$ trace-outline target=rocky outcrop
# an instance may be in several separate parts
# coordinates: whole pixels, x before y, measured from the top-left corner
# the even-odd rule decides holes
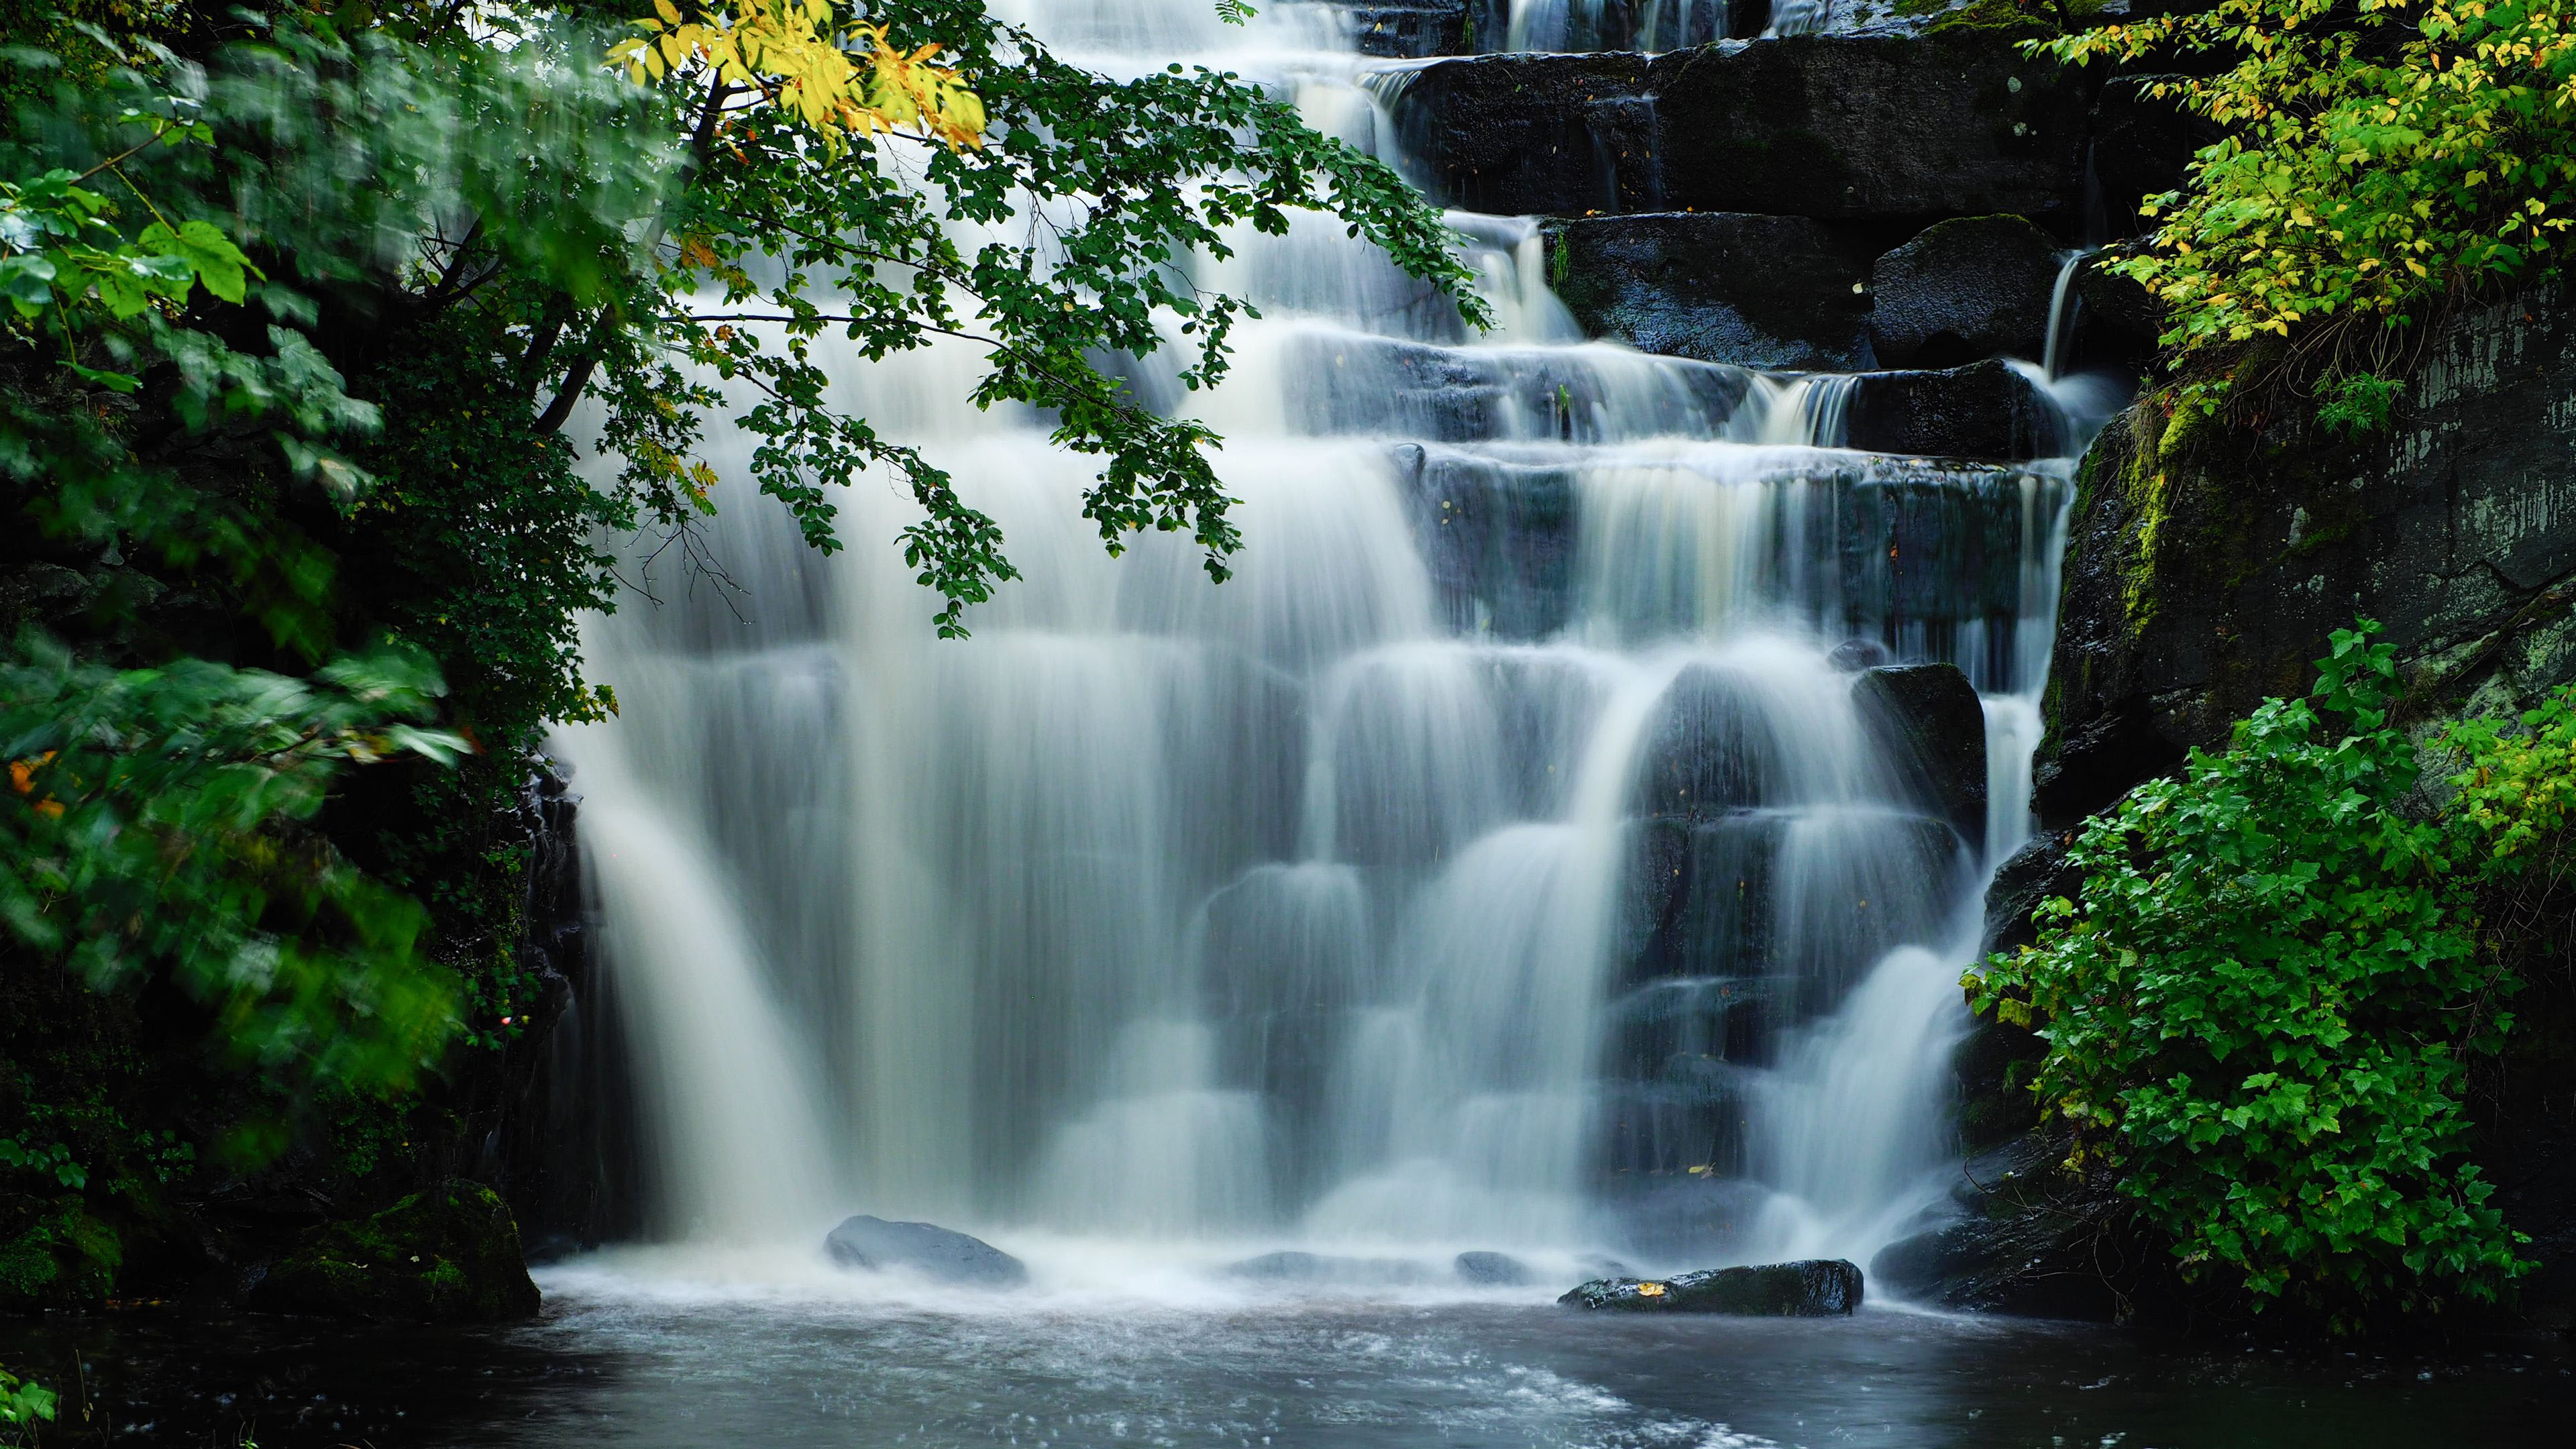
[[[1948,820],[1975,853],[1984,851],[1988,794],[1984,709],[1972,684],[1955,664],[1872,667],[1859,673],[1853,695],[1885,758],[1895,763],[1903,787],[1929,812]]]
[[[1904,367],[1953,367],[2000,355],[2035,360],[2043,355],[2062,249],[2055,239],[2017,215],[1958,218],[1938,223],[1876,260],[1871,269],[1869,329],[1876,355],[1887,364]]]
[[[1643,215],[1582,218],[1553,223],[1548,227],[1549,270],[1559,296],[1590,335],[1623,340],[1645,351],[1765,369],[1850,371],[1873,367],[1865,248],[1848,231],[1804,217],[1667,212]]]
[[[1965,1162],[1940,1221],[1879,1251],[1869,1265],[1869,1278],[1887,1296],[1944,1309],[2098,1321],[2124,1317],[2148,1273],[2163,1267],[2151,1247],[2135,1242],[2126,1216],[2098,1184],[2087,1184],[2057,1167],[2067,1145],[2061,1138],[2035,1133]]]
[[[1504,214],[1692,210],[1854,219],[1994,213],[2073,218],[2082,196],[2081,158],[2099,76],[2019,55],[2009,33],[1960,30],[1925,34],[1803,35],[1701,46],[1652,58],[1632,54],[1497,56],[1435,62],[1411,77],[1393,106],[1402,135],[1434,194],[1451,205]]]
[[[1950,369],[1876,372],[1859,375],[1847,410],[1844,445],[1877,452],[2005,461],[2051,456],[2060,449],[2057,409],[2027,375],[1999,361],[1989,360]]]
[[[927,1223],[885,1220],[865,1214],[844,1219],[827,1237],[823,1248],[832,1262],[841,1267],[874,1270],[908,1270],[945,1282],[984,1287],[1014,1287],[1027,1282],[1027,1269],[1020,1260],[976,1238]]]
[[[362,1221],[322,1226],[265,1269],[253,1269],[248,1299],[252,1306],[277,1311],[421,1323],[490,1323],[534,1317],[541,1298],[525,1267],[517,1227],[505,1203],[488,1187],[455,1180],[409,1197]]]
[[[2062,828],[2178,762],[2189,747],[2215,745],[2265,697],[2305,694],[2330,633],[2361,615],[2381,620],[2406,672],[2415,709],[2517,706],[2576,674],[2576,394],[2576,324],[2553,287],[2467,313],[2439,330],[2410,379],[2391,435],[2354,444],[2284,421],[2230,426],[2148,401],[2114,421],[2084,461],[2070,529],[2063,602],[2036,781],[2042,819]]]
[[[1862,1300],[1863,1276],[1858,1266],[1844,1260],[1808,1260],[1784,1264],[1707,1270],[1654,1280],[1607,1278],[1585,1283],[1561,1296],[1558,1303],[1592,1310],[1705,1313],[1757,1316],[1839,1316],[1853,1313]]]

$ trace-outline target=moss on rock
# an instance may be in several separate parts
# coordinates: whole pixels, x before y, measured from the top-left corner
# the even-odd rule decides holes
[[[453,1181],[408,1197],[367,1219],[317,1228],[268,1270],[252,1292],[255,1305],[282,1311],[411,1322],[498,1322],[532,1317],[541,1297],[527,1272],[514,1219],[498,1195],[480,1184]]]

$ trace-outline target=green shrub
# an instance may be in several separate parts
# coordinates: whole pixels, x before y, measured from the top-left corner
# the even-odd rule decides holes
[[[2164,342],[2186,358],[2306,326],[2302,347],[2324,347],[2328,375],[2343,372],[2347,357],[2376,362],[2393,334],[2425,322],[2431,309],[2486,282],[2524,277],[2552,263],[2576,199],[2576,30],[2563,0],[2408,4],[2387,0],[2221,0],[2204,8],[2105,25],[2030,46],[2077,64],[2099,58],[2184,72],[2147,88],[2222,128],[2222,138],[2197,152],[2181,191],[2149,199],[2144,210],[2163,219],[2156,233],[2110,265],[2143,284],[2168,310]]]
[[[2367,621],[2334,637],[2313,702],[2270,700],[2238,727],[2226,752],[2192,751],[2181,778],[2150,781],[2083,830],[2070,855],[2085,877],[2080,903],[2060,898],[2041,909],[2039,945],[1993,959],[1968,982],[1977,1008],[2037,1029],[2048,1045],[2033,1090],[2076,1130],[2075,1162],[2109,1169],[2148,1225],[2170,1238],[2185,1277],[2244,1289],[2256,1307],[2290,1298],[2348,1326],[2370,1309],[2433,1307],[2454,1296],[2489,1300],[2527,1267],[2468,1150],[2464,1058],[2497,1049],[2512,1023],[2500,1003],[2515,985],[2475,943],[2473,888],[2482,842],[2506,837],[2463,815],[2416,819],[2400,807],[2418,783],[2417,749],[2389,719],[2395,664]],[[2501,733],[2471,729],[2461,739],[2494,748]]]

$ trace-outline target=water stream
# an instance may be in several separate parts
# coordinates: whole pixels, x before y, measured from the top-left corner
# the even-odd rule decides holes
[[[812,555],[764,500],[729,499],[711,541],[738,590],[638,561],[660,604],[633,599],[585,634],[591,670],[625,701],[619,721],[566,732],[621,1027],[637,1064],[651,1239],[807,1264],[824,1228],[853,1210],[972,1228],[1069,1281],[1136,1250],[1204,1266],[1280,1246],[1437,1265],[1462,1248],[1513,1251],[1563,1277],[1591,1256],[1682,1266],[1830,1253],[1865,1261],[1940,1191],[1949,1051],[1984,866],[2021,839],[2068,469],[1880,457],[1839,448],[1849,378],[1777,378],[1585,341],[1545,286],[1538,233],[1524,220],[1457,216],[1501,326],[1470,339],[1453,311],[1332,224],[1256,238],[1199,279],[1257,300],[1232,381],[1187,403],[1227,437],[1219,463],[1248,543],[1232,583],[1211,586],[1187,550],[1157,536],[1113,562],[1074,508],[1089,467],[1049,447],[1036,418],[964,405],[974,352],[944,345],[882,367],[840,359],[841,402],[939,461],[1003,527],[1026,578],[970,614],[971,642],[932,639],[924,598],[886,547],[909,507],[883,479],[854,479],[841,498],[847,554]],[[1386,152],[1395,129],[1319,7],[1285,5],[1235,31],[1198,0],[1143,5],[1044,0],[1026,18],[1070,56],[1115,73],[1204,58],[1287,89],[1317,127]],[[1854,663],[1956,661],[1985,696],[1992,766],[1986,819],[1940,819],[1854,696]],[[1136,371],[1144,396],[1183,398],[1151,361]],[[713,426],[719,472],[752,443]]]

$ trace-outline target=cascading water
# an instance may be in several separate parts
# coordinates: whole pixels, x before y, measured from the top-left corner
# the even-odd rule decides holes
[[[676,1238],[809,1244],[843,1211],[935,1219],[1013,1242],[1061,1238],[1686,1255],[1685,1266],[1822,1250],[1863,1255],[1920,1205],[1942,1157],[1945,1071],[1982,868],[2025,834],[2029,748],[2049,643],[2066,469],[1937,463],[1839,449],[1848,378],[1776,379],[1584,341],[1543,283],[1537,232],[1524,221],[1458,216],[1503,326],[1484,339],[1335,224],[1252,237],[1198,280],[1257,299],[1232,380],[1190,404],[1227,438],[1217,460],[1249,546],[1222,587],[1161,536],[1111,561],[1074,505],[1091,465],[1053,450],[1034,416],[967,406],[974,350],[942,344],[883,366],[842,358],[839,402],[931,456],[1002,526],[1026,579],[970,613],[971,641],[935,641],[925,599],[886,547],[908,507],[879,479],[846,486],[842,556],[811,555],[760,499],[730,498],[710,540],[742,593],[673,582],[586,632],[590,673],[618,688],[622,719],[564,732],[637,1071],[658,1232]],[[1238,32],[1201,0],[1045,0],[1023,18],[1084,64],[1134,73],[1194,51],[1291,89],[1313,125],[1383,151],[1394,132],[1316,6],[1280,5]],[[1956,661],[1985,696],[1992,773],[1985,819],[1944,818],[1875,725],[1852,670],[1873,658]],[[709,449],[721,473],[753,445],[715,423]],[[1143,364],[1143,394],[1183,396]]]

